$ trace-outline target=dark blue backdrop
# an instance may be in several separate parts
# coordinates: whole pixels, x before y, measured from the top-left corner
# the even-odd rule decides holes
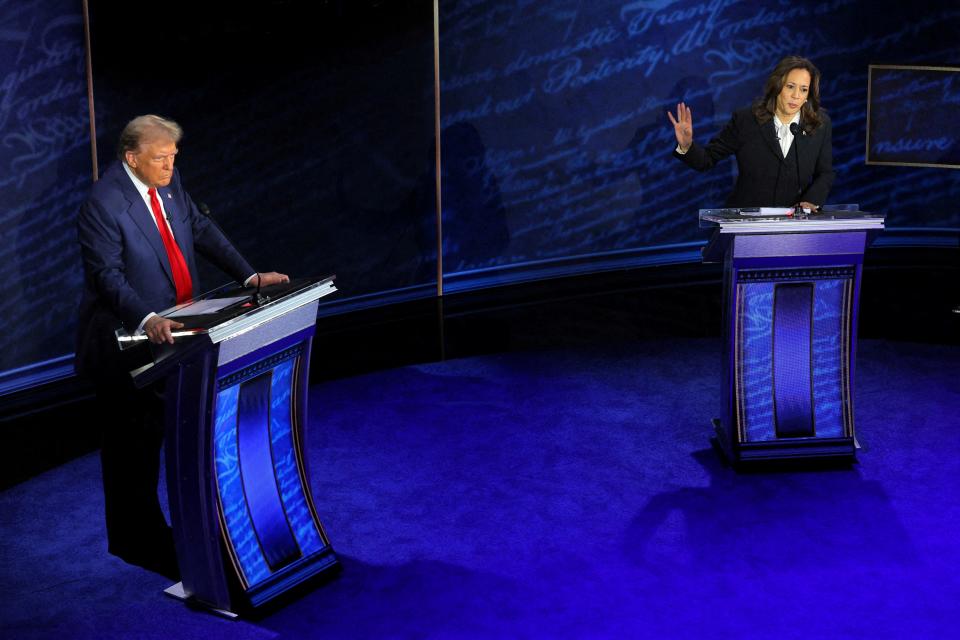
[[[960,13],[955,2],[925,3],[923,12],[910,3],[830,0],[820,2],[707,0],[594,1],[556,0],[549,2],[440,2],[444,132],[443,145],[451,194],[461,196],[469,179],[483,184],[482,198],[455,197],[444,202],[445,274],[492,267],[499,279],[521,277],[539,264],[571,269],[587,255],[603,264],[613,260],[643,262],[690,258],[687,244],[704,238],[696,223],[696,209],[723,203],[737,169],[731,159],[706,175],[689,171],[668,155],[675,143],[665,112],[682,100],[692,105],[696,139],[706,141],[727,122],[732,111],[756,98],[778,58],[795,53],[812,58],[823,72],[822,99],[834,122],[834,156],[839,175],[829,200],[833,203],[860,203],[864,208],[887,213],[889,227],[957,227],[960,174],[953,171],[864,166],[868,64],[873,63],[946,64],[960,60],[957,45]],[[471,224],[466,221],[484,217],[496,234],[465,252],[459,230]],[[946,137],[960,138],[960,117],[942,117]],[[464,287],[483,280],[465,278]]]
[[[0,372],[72,353],[74,317],[82,279],[74,227],[75,214],[91,185],[91,161],[81,6],[76,0],[0,0],[0,199],[0,263],[5,301],[3,329],[0,333]],[[8,377],[0,375],[0,388]]]
[[[787,53],[807,54],[824,72],[823,101],[834,122],[834,152],[838,175],[830,202],[852,202],[888,214],[889,228],[957,229],[960,176],[955,170],[865,166],[867,64],[957,65],[960,12],[952,1],[925,3],[923,12],[908,3],[835,0],[812,2],[710,0],[610,1],[441,0],[439,6],[442,145],[444,286],[447,291],[584,270],[697,259],[696,209],[721,203],[733,182],[732,161],[707,174],[692,173],[669,156],[674,143],[665,112],[682,99],[693,106],[696,137],[704,142],[726,122],[732,110],[755,98],[775,61]],[[179,120],[186,130],[178,162],[193,197],[206,203],[255,266],[302,275],[337,272],[342,293],[326,312],[432,294],[436,286],[432,3],[428,0],[236,3],[167,1],[162,21],[150,7],[90,0],[100,170],[112,156],[119,129],[133,115],[153,111]],[[81,282],[72,220],[90,182],[80,2],[1,2],[0,127],[4,150],[0,183],[3,264],[12,314],[0,340],[0,372],[72,352],[73,316]],[[957,136],[955,117],[946,119],[946,136]],[[206,284],[217,284],[223,277],[210,270]]]

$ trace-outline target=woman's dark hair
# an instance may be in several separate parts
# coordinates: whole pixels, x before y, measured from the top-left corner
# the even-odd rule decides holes
[[[807,100],[803,104],[801,108],[801,125],[809,134],[822,124],[820,101],[820,73],[816,66],[808,59],[797,56],[787,56],[778,62],[766,81],[763,97],[757,100],[753,106],[753,112],[758,122],[764,124],[770,121],[774,117],[778,97],[790,72],[796,69],[802,69],[809,72],[811,79]]]

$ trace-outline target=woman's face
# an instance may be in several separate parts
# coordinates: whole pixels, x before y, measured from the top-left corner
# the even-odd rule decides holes
[[[793,69],[788,73],[782,89],[777,98],[777,115],[783,118],[792,119],[806,101],[810,90],[811,76],[806,69]]]

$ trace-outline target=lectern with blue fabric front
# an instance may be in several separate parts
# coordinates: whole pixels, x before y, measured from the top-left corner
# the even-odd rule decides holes
[[[151,363],[131,373],[140,387],[165,379],[167,492],[182,582],[166,590],[169,594],[226,613],[258,607],[319,574],[338,568],[338,562],[316,512],[311,493],[304,449],[308,370],[319,298],[336,291],[332,278],[277,285],[252,296],[249,289],[222,290],[174,311],[185,327],[177,332],[176,344],[154,349]],[[125,346],[135,339],[118,335]]]
[[[721,417],[714,422],[716,436],[726,456],[735,463],[759,460],[832,457],[853,459],[857,446],[854,427],[853,379],[859,294],[864,251],[884,226],[883,216],[862,212],[850,204],[837,210],[795,217],[782,210],[705,209],[700,212],[701,226],[714,229],[702,256],[705,262],[724,262],[724,357],[723,404]]]

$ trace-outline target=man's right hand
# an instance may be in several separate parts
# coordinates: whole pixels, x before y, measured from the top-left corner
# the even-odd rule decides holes
[[[682,102],[677,105],[677,118],[668,110],[668,116],[674,128],[676,138],[681,150],[685,153],[693,143],[692,111]]]
[[[181,328],[185,325],[181,323],[158,315],[152,317],[146,321],[143,328],[144,332],[152,343],[159,344],[166,342],[170,344],[174,344],[174,339],[172,334],[173,330]]]

